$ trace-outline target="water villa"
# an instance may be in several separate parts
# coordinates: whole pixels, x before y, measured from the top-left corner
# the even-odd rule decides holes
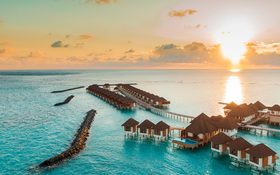
[[[146,119],[147,120],[145,120],[139,125],[138,125],[137,129],[138,127],[138,132],[141,137],[152,137],[154,134],[154,130],[155,124],[152,122]]]
[[[144,120],[143,122],[139,124],[140,123],[132,118],[129,118],[127,121],[122,124],[125,134],[125,136],[140,136],[140,138],[152,138],[163,141],[168,139],[167,138],[169,137],[171,128],[169,125],[162,121],[161,121],[156,124],[148,120]]]
[[[247,141],[241,137],[237,138],[228,144],[229,150],[229,155],[232,159],[237,160],[241,162],[244,162],[246,158],[246,151],[250,149],[250,148],[254,146]]]
[[[170,103],[171,102],[165,99],[166,98],[160,97],[158,96],[140,89],[139,89],[127,84],[120,84],[115,88],[124,90],[131,95],[138,98],[139,99],[155,107],[163,108],[168,106]]]
[[[170,132],[170,126],[164,122],[162,121],[158,122],[154,127],[154,136],[160,140],[164,140],[169,136]]]
[[[212,121],[206,114],[202,113],[191,121],[191,124],[187,127],[181,132],[181,138],[186,138],[197,142],[198,146],[200,145],[204,145],[209,142],[212,137],[218,133],[218,128],[214,125]],[[193,145],[188,145],[189,142],[188,141],[184,148],[188,148],[190,146],[192,149]]]
[[[272,150],[264,144],[259,144],[251,148],[246,152],[248,161],[249,161],[249,164],[259,170],[264,170],[272,168],[274,168],[276,164],[276,152]]]
[[[238,105],[235,107],[231,109],[226,109],[226,113],[225,111],[226,117],[228,117],[234,119],[241,123],[245,123],[252,120],[252,119],[256,117],[256,115],[257,111],[256,111],[248,105],[245,102],[244,104]]]
[[[226,134],[222,132],[220,132],[220,133],[214,136],[211,140],[211,147],[212,153],[218,153],[220,155],[228,153],[228,144],[233,141],[233,138],[232,138]]]
[[[257,102],[248,104],[244,103],[245,104],[238,105],[233,102],[232,102],[228,104],[224,107],[224,112],[226,117],[232,118],[236,120],[241,123],[248,124],[254,123],[260,120],[261,119],[267,119],[268,123],[274,125],[280,125],[280,106],[278,105],[274,105],[270,107],[265,106],[264,104],[258,101]]]
[[[87,88],[87,92],[88,92],[100,98],[109,103],[117,108],[121,110],[131,110],[135,108],[136,106],[135,102],[129,98],[125,97],[121,95],[111,91],[107,89],[101,88],[97,85],[92,85]]]
[[[121,125],[123,126],[125,133],[125,135],[136,135],[137,133],[137,127],[139,123],[139,122],[132,118],[129,118],[126,122]]]
[[[214,125],[218,128],[219,132],[222,132],[228,135],[229,136],[233,136],[237,134],[239,125],[238,124],[236,120],[231,118],[223,117],[219,115],[220,116],[212,116],[211,119],[213,123],[213,125]]]
[[[267,111],[269,114],[269,123],[273,125],[280,125],[280,106],[278,105],[274,105],[271,107],[266,108],[269,110]]]

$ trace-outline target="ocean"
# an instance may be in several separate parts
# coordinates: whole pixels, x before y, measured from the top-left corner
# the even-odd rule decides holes
[[[184,127],[188,124],[152,114],[141,109],[129,112],[120,111],[82,89],[56,94],[49,93],[52,91],[65,89],[83,85],[111,83],[137,83],[138,88],[160,95],[172,101],[168,110],[173,112],[196,116],[203,112],[210,116],[222,113],[223,105],[218,103],[234,101],[238,103],[250,103],[258,100],[267,105],[280,104],[280,70],[245,70],[238,72],[233,72],[226,70],[80,70],[69,70],[65,71],[0,71],[0,175],[29,174],[49,174],[53,175],[68,174],[114,174],[125,174],[130,175],[137,174],[181,174],[196,175],[205,174],[209,175],[252,174],[251,170],[246,167],[237,167],[232,164],[227,156],[216,158],[211,156],[210,145],[193,151],[173,148],[170,142],[156,142],[149,140],[142,140],[125,138],[121,124],[131,117],[141,122],[146,119],[156,122],[163,120],[172,126]],[[34,170],[34,167],[46,159],[59,153],[67,148],[71,142],[86,113],[91,109],[96,109],[98,113],[95,117],[85,149],[79,154],[73,158],[52,169]],[[239,132],[238,134],[254,144],[264,143],[280,154],[280,137],[262,136],[247,132]],[[62,101],[70,95],[75,95],[74,99],[68,104],[54,108],[54,104]],[[276,170],[272,174],[280,174],[280,160],[277,160]]]

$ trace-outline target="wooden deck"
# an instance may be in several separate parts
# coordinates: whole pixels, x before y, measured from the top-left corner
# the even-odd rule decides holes
[[[124,89],[123,88],[119,88],[119,90],[122,94],[136,102],[137,104],[145,109],[150,111],[155,114],[166,117],[173,119],[179,120],[180,121],[189,123],[193,118],[196,118],[193,116],[191,116],[177,113],[171,112],[161,109],[154,107],[151,105],[130,94]]]

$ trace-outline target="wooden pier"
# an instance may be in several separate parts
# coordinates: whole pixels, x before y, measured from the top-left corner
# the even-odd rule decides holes
[[[280,134],[280,129],[270,128],[258,126],[250,125],[244,125],[246,126],[242,126],[242,128],[253,129],[261,131],[265,131],[273,133],[277,133]]]
[[[154,107],[147,103],[132,95],[127,92],[123,88],[119,87],[118,89],[122,94],[136,102],[137,104],[145,109],[150,111],[155,114],[166,117],[188,123],[193,119],[196,118],[193,116],[185,115],[172,112],[171,112],[161,109]]]

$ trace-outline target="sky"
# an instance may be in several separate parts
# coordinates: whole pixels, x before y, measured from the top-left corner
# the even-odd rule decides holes
[[[245,68],[280,68],[280,61],[280,14],[278,10],[280,4],[279,0],[181,0],[23,0],[0,0],[0,70],[43,69],[179,69],[230,68],[234,67]]]

